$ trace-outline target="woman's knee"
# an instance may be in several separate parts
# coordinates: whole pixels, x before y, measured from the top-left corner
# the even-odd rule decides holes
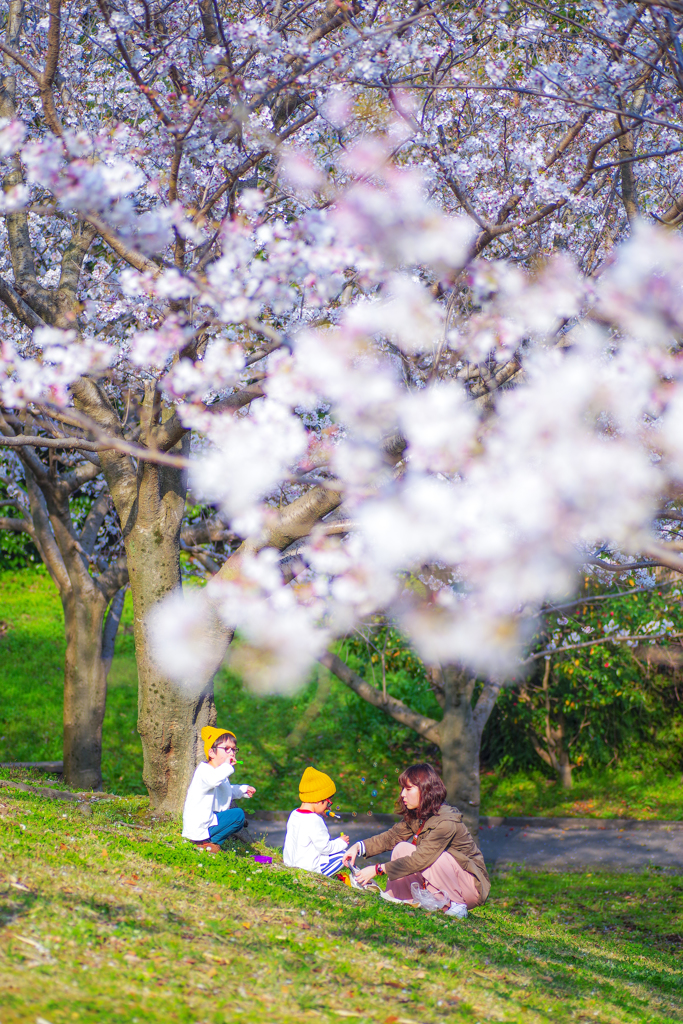
[[[391,857],[392,860],[412,855],[415,851],[415,847],[411,844],[407,842],[399,842],[393,849]]]

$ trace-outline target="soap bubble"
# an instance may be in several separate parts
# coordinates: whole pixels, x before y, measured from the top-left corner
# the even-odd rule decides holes
[[[366,779],[364,776],[360,778],[361,783],[365,784]]]
[[[368,810],[367,814],[368,816],[372,816],[372,810]]]
[[[377,790],[372,790],[372,795],[373,797],[377,796]]]
[[[352,812],[352,816],[355,817],[356,817],[356,812]]]

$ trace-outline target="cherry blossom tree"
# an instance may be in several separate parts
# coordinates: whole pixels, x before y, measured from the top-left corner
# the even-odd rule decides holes
[[[571,591],[577,568],[608,550],[619,573],[642,561],[683,568],[675,537],[680,457],[678,344],[681,322],[679,221],[683,215],[679,110],[683,69],[677,4],[574,6],[377,3],[237,4],[49,3],[47,12],[10,0],[5,30],[1,113],[6,255],[0,285],[4,321],[2,406],[40,418],[37,435],[3,436],[6,447],[90,452],[104,477],[121,526],[134,605],[145,779],[156,807],[177,811],[198,753],[198,729],[214,720],[212,678],[238,630],[232,661],[257,688],[292,688],[351,624],[381,611],[447,679],[467,670],[501,681],[523,661],[539,605]],[[188,480],[194,495],[215,507],[235,544],[205,589],[182,594],[179,560]]]
[[[71,786],[88,789],[101,788],[102,725],[105,711],[107,675],[113,658],[115,638],[121,616],[127,580],[126,562],[117,522],[113,516],[110,498],[103,481],[95,482],[101,474],[100,466],[74,455],[60,456],[51,450],[46,463],[33,446],[23,446],[6,459],[4,478],[11,497],[2,503],[14,508],[14,516],[0,516],[0,528],[29,534],[59,592],[64,614],[66,645],[64,684],[64,722],[63,745],[64,779]],[[5,417],[0,418],[0,429],[9,437],[21,436],[27,427],[33,433],[40,425],[39,421],[23,416],[14,430]]]

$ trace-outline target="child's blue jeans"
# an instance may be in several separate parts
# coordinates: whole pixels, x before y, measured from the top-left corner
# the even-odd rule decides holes
[[[217,823],[209,828],[209,835],[210,841],[219,845],[231,835],[240,830],[243,826],[245,822],[245,814],[243,810],[239,808],[229,808],[228,810],[216,812],[217,819]]]

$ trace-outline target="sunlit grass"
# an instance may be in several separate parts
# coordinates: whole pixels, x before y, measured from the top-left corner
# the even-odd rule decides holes
[[[597,771],[583,769],[574,773],[574,782],[571,790],[564,790],[558,782],[549,779],[540,771],[502,776],[494,772],[482,775],[482,813],[498,816],[520,816],[624,818],[679,820],[683,817],[683,790],[680,773],[668,773],[663,769],[636,769],[618,767],[609,770]]]
[[[260,869],[242,844],[212,859],[180,840],[178,824],[152,820],[143,797],[97,803],[87,818],[76,806],[0,789],[0,1023],[33,1024],[39,1017],[51,1024],[107,1024],[249,1022],[353,1019],[362,1022],[542,1022],[599,1021],[603,1024],[673,1024],[683,1019],[683,983],[680,971],[683,884],[680,877],[651,872],[640,874],[536,874],[514,871],[494,877],[490,902],[463,921],[453,921],[355,894],[337,881],[283,868],[280,862]]]

